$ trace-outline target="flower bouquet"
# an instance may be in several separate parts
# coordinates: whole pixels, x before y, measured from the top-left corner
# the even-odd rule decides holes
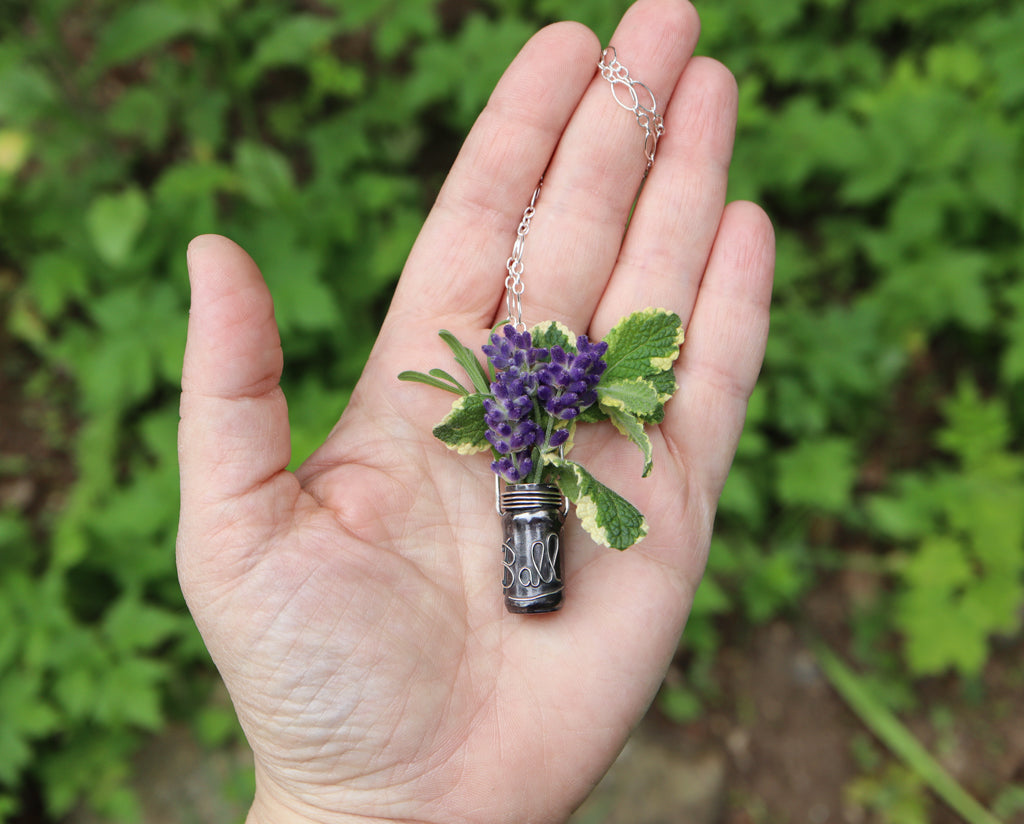
[[[644,478],[652,469],[652,446],[643,426],[661,422],[665,405],[677,388],[673,370],[684,336],[680,316],[663,309],[650,308],[629,315],[616,324],[603,341],[593,342],[550,320],[522,332],[509,323],[490,335],[490,342],[482,347],[486,364],[446,330],[439,333],[467,374],[472,390],[443,369],[399,374],[400,379],[420,382],[458,394],[448,415],[432,429],[435,436],[461,455],[490,451],[492,472],[507,484],[498,506],[506,522],[505,563],[506,602],[512,611],[550,611],[562,603],[559,541],[550,510],[568,500],[574,504],[582,526],[597,544],[624,550],[643,538],[647,531],[646,519],[631,503],[597,479],[580,464],[568,459],[579,424],[607,421],[641,449]],[[540,525],[533,514],[518,518],[528,523],[523,534],[509,537],[510,519],[543,509]],[[535,590],[558,596],[545,600]]]

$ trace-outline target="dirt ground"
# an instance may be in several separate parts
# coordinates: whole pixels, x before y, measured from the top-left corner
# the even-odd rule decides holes
[[[907,824],[891,801],[887,817],[858,800],[850,787],[864,780],[866,763],[856,753],[870,751],[880,762],[868,772],[876,777],[898,762],[871,736],[828,683],[804,637],[840,638],[847,605],[840,580],[821,588],[809,598],[799,619],[790,623],[779,621],[755,631],[743,645],[727,647],[720,656],[717,675],[724,692],[703,717],[688,726],[677,726],[652,710],[609,774],[574,819],[573,824],[852,824]],[[998,650],[981,683],[971,686],[972,696],[965,695],[964,685],[952,678],[924,683],[916,697],[917,708],[905,722],[951,775],[988,807],[1010,786],[1024,784],[1024,642],[1019,640]],[[963,820],[929,792],[917,787],[924,822],[952,824]],[[1002,817],[1005,824],[1024,822],[1024,809]]]

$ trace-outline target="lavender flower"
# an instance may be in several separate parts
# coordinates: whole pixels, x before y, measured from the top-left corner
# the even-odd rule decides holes
[[[517,483],[525,479],[533,469],[532,449],[544,442],[544,431],[532,418],[537,380],[535,368],[547,355],[547,350],[532,347],[529,332],[518,333],[511,325],[506,325],[502,337],[493,332],[490,343],[482,348],[496,370],[496,376],[490,387],[493,398],[484,399],[485,422],[488,428],[485,437],[499,455],[492,465],[492,470],[511,483]]]
[[[530,332],[517,332],[512,325],[506,325],[501,336],[496,333],[490,335],[491,344],[481,347],[496,370],[515,370],[524,380],[530,391],[536,387],[535,373],[538,366],[548,359],[548,349],[539,347],[533,347]]]
[[[597,402],[596,386],[608,364],[602,359],[607,349],[607,342],[591,343],[585,335],[577,338],[577,353],[573,355],[565,352],[559,345],[550,349],[550,362],[538,372],[539,385],[537,396],[549,414],[561,420],[570,420],[578,416],[582,410]]]
[[[493,333],[483,349],[495,371],[495,377],[490,386],[492,397],[484,400],[485,422],[487,426],[485,437],[495,450],[496,456],[491,469],[512,484],[523,481],[534,469],[533,451],[535,447],[547,449],[565,445],[570,431],[565,427],[554,429],[545,437],[544,428],[536,422],[534,412],[545,411],[559,421],[568,421],[578,416],[583,409],[597,402],[596,386],[607,365],[602,358],[607,349],[607,343],[591,344],[586,336],[578,337],[576,354],[567,353],[560,345],[547,348],[533,346],[530,333],[517,331],[512,325],[505,325],[501,334]]]
[[[565,444],[568,440],[570,432],[568,428],[561,428],[553,431],[548,439],[548,445],[553,448],[559,447]]]

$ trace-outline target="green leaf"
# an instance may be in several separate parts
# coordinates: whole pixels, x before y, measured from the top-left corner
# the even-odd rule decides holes
[[[659,404],[664,404],[677,392],[678,386],[673,369],[667,369],[648,377],[648,379],[654,386],[658,393]]]
[[[909,561],[905,563],[901,571],[904,580],[911,588],[930,591],[934,594],[948,594],[956,590],[972,578],[972,571],[961,542],[949,535],[933,535],[925,539]]]
[[[645,378],[609,382],[601,381],[597,389],[599,403],[606,412],[621,411],[633,416],[644,416],[653,414],[659,405],[659,393],[653,382]]]
[[[781,543],[768,554],[750,544],[746,545],[741,560],[744,571],[739,583],[740,602],[749,619],[756,624],[763,623],[783,609],[795,607],[799,595],[805,588],[808,582],[807,565],[801,545],[797,543]]]
[[[99,41],[95,54],[95,62],[100,69],[130,61],[159,46],[192,31],[212,29],[213,25],[209,15],[199,15],[192,11],[185,10],[163,0],[154,1],[128,5],[113,19],[101,28]]]
[[[643,456],[644,462],[642,477],[647,477],[651,471],[653,458],[651,442],[644,430],[643,424],[633,415],[628,412],[611,407],[608,411],[611,422],[619,432],[627,436],[629,440],[639,447]]]
[[[694,597],[691,609],[691,613],[696,616],[703,616],[716,615],[728,612],[732,606],[730,597],[719,583],[713,578],[706,575],[701,581]]]
[[[677,314],[658,308],[648,308],[625,317],[616,324],[605,338],[609,348],[604,358],[608,366],[602,378],[602,383],[611,383],[645,378],[650,379],[654,376],[672,368],[684,339],[684,334],[680,318]]]
[[[549,453],[544,456],[544,461],[553,472],[561,490],[576,506],[577,515],[583,527],[594,541],[602,545],[621,550],[631,547],[647,534],[648,526],[644,517],[632,504],[598,481],[580,465]]]
[[[940,674],[951,667],[966,675],[977,675],[987,659],[987,627],[976,625],[963,610],[960,597],[947,592],[913,589],[901,594],[894,615],[893,626],[903,634],[904,652],[908,667],[915,676]]]
[[[916,539],[928,534],[933,527],[941,501],[937,499],[932,487],[925,479],[914,475],[907,475],[893,484],[897,494],[880,494],[869,497],[866,502],[869,523],[882,534],[900,540]]]
[[[449,382],[460,391],[460,394],[468,395],[469,393],[461,383],[449,373],[443,370],[436,368],[430,370],[429,375],[437,379]]]
[[[123,723],[140,727],[147,730],[158,730],[163,722],[163,711],[161,705],[161,687],[167,681],[170,671],[167,664],[143,657],[129,657],[112,666],[107,673],[107,689],[100,691],[96,706],[96,719],[101,723],[111,725]]]
[[[110,131],[119,136],[139,139],[151,150],[157,151],[165,137],[167,126],[171,116],[166,100],[152,89],[143,87],[129,87],[118,99],[107,113],[106,122]]]
[[[28,672],[12,677],[13,673],[5,673],[0,682],[0,709],[4,722],[0,727],[0,783],[15,784],[20,771],[31,761],[35,740],[57,732],[61,728],[59,714],[43,699],[44,691],[38,673]]]
[[[472,454],[490,449],[490,445],[484,436],[487,430],[484,420],[484,412],[483,401],[490,395],[478,394],[461,396],[453,404],[450,412],[433,430],[433,435],[460,454]]]
[[[334,34],[336,26],[335,18],[309,14],[297,14],[278,22],[268,34],[259,40],[255,53],[243,70],[243,82],[250,85],[266,69],[279,66],[292,65],[303,67],[307,65],[315,54],[327,46]]]
[[[149,212],[149,205],[143,192],[133,185],[116,194],[102,194],[94,198],[85,215],[86,225],[95,250],[106,263],[116,268],[126,263],[147,220]]]
[[[54,320],[66,307],[69,302],[85,298],[89,291],[87,276],[81,260],[73,255],[60,252],[46,252],[35,257],[32,261],[28,276],[27,287],[41,315],[48,320]]]
[[[964,380],[957,386],[956,394],[942,404],[946,422],[937,439],[938,445],[959,457],[967,467],[983,465],[990,456],[1003,450],[1012,439],[1012,431],[1006,402],[998,398],[987,400],[982,398],[979,390],[974,382]]]
[[[866,679],[848,668],[834,652],[822,643],[815,646],[815,655],[825,675],[841,697],[871,731],[880,740],[923,780],[954,810],[969,824],[998,824],[997,820],[970,795],[935,759],[913,734],[870,689]]]
[[[365,68],[359,63],[343,62],[329,52],[317,52],[307,62],[306,67],[311,77],[313,95],[315,99],[319,100],[326,96],[335,96],[345,98],[357,98],[363,94],[367,83],[367,74]]]
[[[549,320],[536,325],[530,331],[533,346],[549,349],[554,346],[558,346],[568,353],[576,354],[575,336],[566,326],[556,321]]]
[[[321,244],[311,244],[305,240],[298,225],[273,217],[273,212],[268,210],[262,219],[252,222],[251,233],[240,239],[254,259],[258,261],[275,300],[275,317],[287,344],[289,335],[296,330],[316,330],[334,333],[344,317],[333,290],[327,285],[325,253]]]
[[[656,392],[658,401],[647,411],[634,413],[645,422],[660,423],[664,417],[664,403],[670,399],[677,389],[673,366],[684,338],[684,332],[679,316],[664,309],[649,308],[621,319],[604,340],[609,344],[605,359],[608,365],[598,389],[599,395],[602,387],[642,380],[651,384]],[[592,415],[587,420],[600,420],[601,416]]]
[[[398,376],[399,380],[410,382],[417,382],[457,394],[468,394],[460,391],[455,387],[444,381],[421,372],[410,370],[402,371]]]
[[[8,53],[12,59],[4,60],[0,57],[0,119],[10,124],[21,124],[27,122],[31,116],[44,111],[58,99],[59,95],[56,85],[46,72],[28,62],[28,58],[19,55],[15,50]],[[14,38],[7,37],[7,43],[11,45]]]
[[[857,472],[853,444],[845,438],[827,438],[818,440],[810,440],[800,443],[779,457],[777,489],[782,501],[794,505],[808,506],[831,512],[843,512],[849,504]]]
[[[450,332],[446,330],[440,330],[439,335],[452,351],[456,361],[466,372],[478,392],[484,394],[490,394],[490,384],[487,374],[476,355],[466,347]]]
[[[64,668],[57,673],[53,687],[53,693],[63,713],[69,718],[77,720],[91,718],[95,703],[102,688],[100,680],[92,670],[80,664],[76,667]]]
[[[594,423],[608,420],[608,413],[598,404],[594,404],[590,406],[583,408],[580,414],[574,421],[581,423]]]
[[[673,721],[680,724],[685,724],[696,720],[702,713],[704,706],[698,695],[692,690],[685,687],[675,686],[665,686],[658,697],[658,707]]]
[[[253,204],[270,209],[275,208],[292,195],[295,188],[293,172],[286,158],[274,149],[266,145],[253,141],[244,141],[238,144],[235,153],[235,161],[240,178],[241,189]]]
[[[373,41],[375,50],[380,57],[391,60],[396,58],[416,42],[425,40],[432,41],[437,38],[440,21],[439,10],[433,2],[419,0],[419,2],[403,2],[401,14],[386,13],[381,15],[373,29]]]
[[[118,600],[110,609],[104,618],[103,629],[113,649],[127,654],[142,650],[150,650],[172,637],[180,632],[185,620],[182,616],[144,603],[133,597],[125,597]]]

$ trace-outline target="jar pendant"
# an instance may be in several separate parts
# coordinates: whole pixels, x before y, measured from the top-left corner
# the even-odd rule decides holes
[[[565,500],[557,486],[545,484],[513,484],[507,486],[500,499],[504,538],[503,551],[503,587],[506,607],[509,612],[532,614],[556,611],[562,607],[564,585],[562,575],[561,529],[565,516]]]

